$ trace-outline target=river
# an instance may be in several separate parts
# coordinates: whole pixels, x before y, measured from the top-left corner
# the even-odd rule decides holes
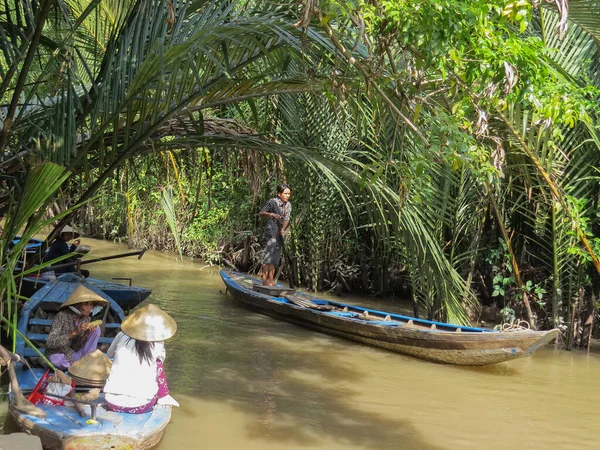
[[[325,335],[248,311],[226,294],[217,268],[194,262],[177,263],[174,255],[148,251],[141,260],[130,258],[88,265],[93,277],[108,279],[117,276],[132,276],[134,284],[153,288],[150,300],[173,316],[178,324],[178,332],[167,344],[166,370],[171,394],[180,402],[157,450],[188,449],[300,450],[317,449],[339,450],[398,449],[450,450],[532,448],[541,449],[598,449],[596,429],[598,425],[600,353],[568,352],[549,346],[540,350],[532,357],[482,368],[453,367],[426,362]],[[82,243],[93,246],[90,258],[128,251],[125,246],[84,238]],[[379,309],[408,312],[399,302],[388,302]],[[376,305],[373,300],[345,299],[365,305]]]

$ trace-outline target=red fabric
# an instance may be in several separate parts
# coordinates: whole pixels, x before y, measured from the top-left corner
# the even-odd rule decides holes
[[[41,404],[61,406],[64,405],[64,400],[49,397],[44,394],[48,385],[51,376],[48,369],[38,382],[35,387],[31,394],[28,396],[28,400],[33,404]],[[73,381],[71,386],[71,390],[65,396],[69,396],[74,389],[75,389],[76,385],[75,381]]]

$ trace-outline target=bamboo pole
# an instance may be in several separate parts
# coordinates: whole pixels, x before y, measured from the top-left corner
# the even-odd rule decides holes
[[[27,271],[14,276],[17,278],[22,277],[31,273],[41,273],[63,268],[75,266],[79,267],[79,266],[92,263],[105,261],[122,258],[130,256],[138,256],[138,259],[141,259],[147,249],[144,249],[140,251],[130,252],[114,255],[86,260],[83,261],[79,259],[71,262],[49,266],[30,272]]]

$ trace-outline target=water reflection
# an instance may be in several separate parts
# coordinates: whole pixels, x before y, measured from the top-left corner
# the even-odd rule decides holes
[[[178,323],[178,333],[167,344],[166,367],[172,394],[180,403],[158,449],[195,449],[201,446],[212,450],[231,449],[423,449],[427,450],[533,448],[598,448],[593,432],[597,417],[595,401],[600,391],[595,381],[600,368],[600,359],[597,354],[557,351],[551,346],[538,351],[534,357],[482,368],[467,368],[437,365],[321,334],[248,311],[226,295],[217,270],[190,263],[176,265],[174,256],[149,252],[141,261],[130,259],[97,264],[91,269],[93,277],[132,275],[135,284],[151,287],[154,292],[149,299],[174,316]],[[93,256],[123,252],[123,246],[87,240],[93,247]],[[411,308],[392,302],[380,308],[409,312]]]

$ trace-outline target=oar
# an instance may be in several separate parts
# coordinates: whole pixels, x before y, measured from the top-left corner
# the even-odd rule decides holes
[[[87,264],[96,262],[100,262],[105,261],[132,256],[138,256],[138,259],[141,259],[147,249],[144,249],[140,251],[130,252],[98,258],[95,258],[82,261],[78,259],[78,260],[67,263],[60,264],[46,267],[35,271],[35,273],[40,273],[62,268]],[[15,278],[18,278],[24,275],[23,274],[15,275]]]
[[[285,243],[284,242],[284,236],[280,235],[282,251],[282,256],[286,255],[285,256],[286,260],[289,265],[289,260],[287,259]],[[274,283],[276,284],[281,273],[283,265],[283,261],[280,261],[279,267],[276,275],[274,279]]]
[[[289,281],[290,288],[294,289],[295,285],[294,279],[295,279],[292,262],[284,242],[283,236],[281,236],[282,253],[285,257],[290,272]],[[275,284],[276,283],[281,273],[283,266],[282,262],[280,264],[277,273],[274,279]]]
[[[287,250],[287,248],[284,243],[284,239],[281,235],[282,243],[282,252],[285,256],[286,261],[289,267],[290,277],[289,284],[291,288],[295,288],[295,281],[297,278],[294,270],[294,266]],[[276,283],[280,275],[283,265],[281,264],[279,268],[276,276],[274,281]],[[292,224],[290,221],[289,226],[290,234],[292,231]]]

